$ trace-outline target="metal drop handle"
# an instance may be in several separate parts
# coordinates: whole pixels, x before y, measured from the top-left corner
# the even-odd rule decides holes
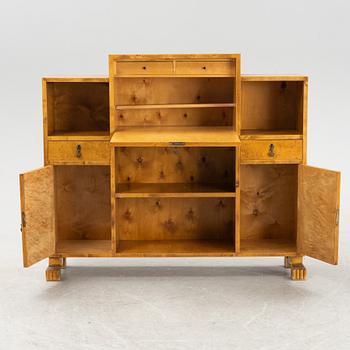
[[[78,144],[76,146],[76,156],[77,158],[81,158],[81,146],[82,145]]]
[[[274,144],[270,144],[269,147],[268,156],[273,157],[275,156],[275,146]]]

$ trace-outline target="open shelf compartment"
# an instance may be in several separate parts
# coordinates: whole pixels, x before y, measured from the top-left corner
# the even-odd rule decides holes
[[[78,79],[74,78],[56,79],[44,78],[43,83],[44,105],[44,110],[47,138],[56,140],[65,139],[72,139],[82,137],[86,139],[106,139],[109,135],[109,86],[107,78],[86,78]]]
[[[235,224],[235,203],[233,198],[189,198],[184,201],[180,198],[123,198],[118,200],[116,208],[117,255],[124,256],[229,256],[235,255]]]
[[[298,165],[241,165],[241,190],[240,223],[241,227],[240,234],[240,254],[253,256],[292,255],[296,255],[297,233],[297,207]]]
[[[235,189],[236,147],[115,147],[115,184],[116,198],[126,197],[235,197]]]
[[[199,127],[208,126],[212,127],[221,126],[226,126],[236,130],[236,102],[235,98],[236,84],[236,77],[149,77],[120,77],[113,80],[114,87],[112,107],[114,111],[112,118],[112,132],[121,127],[154,127],[158,126],[165,127]]]
[[[55,166],[54,169],[56,201],[56,214],[55,218],[56,228],[56,253],[66,256],[107,256],[111,254],[112,247],[111,238],[111,215],[110,192],[110,166],[66,166]]]
[[[293,79],[292,77],[282,77],[279,79],[275,77],[270,77],[248,76],[243,78],[241,83],[242,89],[241,132],[242,138],[253,136],[257,138],[269,135],[275,138],[281,135],[285,135],[289,138],[298,138],[304,133],[304,115],[306,111],[306,107],[307,79],[303,77],[297,77]]]

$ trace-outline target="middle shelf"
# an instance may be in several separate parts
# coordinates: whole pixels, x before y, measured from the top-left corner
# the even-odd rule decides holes
[[[235,192],[231,185],[226,183],[211,184],[193,183],[122,183],[117,186],[116,198],[134,198],[157,197],[231,197],[235,197]]]

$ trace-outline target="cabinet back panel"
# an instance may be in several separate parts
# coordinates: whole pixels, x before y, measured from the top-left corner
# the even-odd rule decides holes
[[[110,185],[110,170],[109,166],[55,166],[56,189],[56,208],[57,236],[59,240],[98,239],[102,239],[106,240],[111,238],[111,228]]]
[[[241,239],[294,239],[296,235],[297,188],[297,166],[293,165],[242,165],[240,174],[241,182]]]
[[[48,83],[48,85],[54,87],[49,89],[48,99],[48,103],[51,107],[48,112],[48,118],[53,120],[52,126],[49,131],[49,133],[67,131],[109,131],[109,87],[108,83],[77,83],[79,82],[63,83]],[[52,115],[49,114],[51,110]]]
[[[234,78],[116,78],[115,97],[116,105],[133,105],[156,104],[177,104],[186,103],[190,104],[197,103],[233,103],[233,94]]]
[[[120,127],[127,126],[233,126],[233,108],[192,108],[184,109],[180,108],[178,109],[155,109],[133,110],[119,110],[115,112],[116,117],[115,125]]]
[[[242,81],[242,107],[241,128],[245,130],[296,130],[302,125],[303,111],[303,81]]]
[[[142,148],[136,147],[123,147],[121,148],[116,148],[116,175],[118,183],[230,183],[234,184],[234,170],[235,148],[196,147],[194,148],[182,147],[146,147]]]
[[[117,233],[119,240],[169,240],[192,239],[214,239],[233,240],[233,235],[234,206],[233,199],[221,198],[212,198],[208,199],[200,198],[166,198],[138,199],[119,199],[117,206]]]

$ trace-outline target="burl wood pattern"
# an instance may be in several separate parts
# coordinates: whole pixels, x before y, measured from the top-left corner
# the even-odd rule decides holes
[[[241,165],[241,240],[254,239],[272,239],[295,240],[296,230],[297,188],[297,166],[291,165]]]
[[[48,141],[48,162],[51,164],[96,164],[109,165],[110,159],[110,146],[109,141]],[[78,153],[77,147],[81,147]]]
[[[108,92],[109,88],[108,83],[91,83],[81,82],[79,83],[65,82],[54,83],[50,82],[47,96],[48,104],[48,114],[53,113],[53,115],[48,115],[49,125],[49,134],[62,131],[109,131],[109,105]]]
[[[227,198],[187,198],[184,200],[181,198],[136,198],[123,199],[118,199],[116,220],[117,226],[117,233],[119,240],[175,240],[198,239],[233,239],[234,235],[233,224],[233,218],[234,206],[233,199]]]
[[[230,78],[171,78],[171,80],[168,78],[123,78],[123,80],[117,78],[115,83],[116,87],[115,92],[115,97],[116,105],[174,104],[213,103],[228,103],[233,102],[234,79]]]
[[[110,217],[110,168],[106,166],[59,166],[55,168],[56,190],[57,236],[58,240],[98,240],[96,239],[106,240],[111,238],[110,231],[111,224]]]
[[[117,110],[115,113],[115,123],[118,127],[133,126],[212,126],[232,126],[233,122],[233,113],[232,108],[227,108],[223,107],[213,108],[207,107],[209,108],[181,108],[175,109],[159,108],[140,110]]]
[[[241,128],[247,130],[259,129],[266,130],[297,130],[303,117],[303,81],[246,81],[242,80],[242,107]]]
[[[37,170],[20,175],[21,202],[22,220],[23,261],[25,268],[47,257],[54,252],[54,215],[55,211],[54,198],[54,184],[53,167],[49,166]]]
[[[212,148],[208,147],[204,148],[169,147],[165,148],[161,147],[145,147],[141,148],[135,147],[118,147],[116,150],[116,175],[117,183],[215,183],[234,184],[234,157],[235,153],[234,148]]]
[[[338,264],[338,240],[339,228],[337,220],[339,220],[337,211],[339,207],[340,181],[340,173],[338,172],[321,169],[303,165],[299,165],[298,208],[298,248],[301,253],[332,264]]]
[[[258,140],[243,140],[241,146],[241,163],[301,163],[303,159],[303,140],[270,140],[266,141]]]

